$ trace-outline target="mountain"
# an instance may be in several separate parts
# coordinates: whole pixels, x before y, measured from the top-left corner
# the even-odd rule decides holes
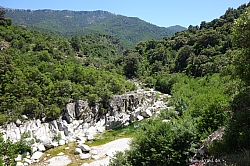
[[[99,11],[82,11],[60,10],[51,10],[49,9],[37,10],[9,9],[11,8],[0,7],[0,10],[6,10],[6,17],[11,18],[14,24],[20,25],[32,30],[37,30],[45,32],[55,34],[53,33],[59,34],[63,36],[69,36],[85,34],[94,33],[99,33],[104,34],[111,35],[121,40],[121,43],[128,47],[132,47],[140,41],[146,41],[144,40],[154,39],[156,40],[171,36],[176,32],[186,28],[179,26],[175,26],[179,28],[171,28],[159,27],[135,17],[127,17],[122,15],[118,15],[105,11],[97,10]]]
[[[179,32],[180,31],[186,30],[188,29],[184,27],[179,25],[174,25],[176,26],[171,26],[167,28],[173,31]]]

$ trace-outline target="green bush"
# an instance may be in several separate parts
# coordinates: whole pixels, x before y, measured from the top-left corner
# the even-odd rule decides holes
[[[139,130],[137,135],[133,139],[131,145],[131,149],[122,154],[122,153],[117,154],[113,160],[111,161],[110,165],[117,165],[121,163],[125,165],[131,165],[138,166],[151,165],[174,166],[178,165],[182,166],[188,164],[190,158],[193,154],[196,141],[196,130],[191,119],[184,120],[180,119],[172,119],[171,122],[166,123],[159,119],[155,120],[148,120],[148,122],[141,126]]]
[[[17,156],[18,154],[22,154],[26,152],[31,152],[30,142],[26,141],[26,134],[23,134],[18,142],[14,143],[8,139],[5,142],[2,136],[4,135],[2,134],[0,134],[0,154],[1,158],[0,161],[0,165],[15,166],[16,164],[15,160],[14,160]]]

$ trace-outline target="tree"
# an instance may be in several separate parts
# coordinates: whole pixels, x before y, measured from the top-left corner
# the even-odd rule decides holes
[[[250,8],[247,8],[247,9],[245,13],[241,15],[241,17],[236,20],[233,29],[233,41],[236,46],[243,49],[241,53],[237,55],[235,63],[236,67],[236,71],[240,78],[248,85],[250,85],[250,61],[250,17]]]
[[[153,119],[148,120],[147,123],[143,124],[140,128],[137,135],[133,139],[131,143],[131,149],[124,154],[118,153],[115,158],[111,161],[110,166],[119,165],[117,164],[136,166],[154,165],[169,166],[174,166],[179,165],[181,166],[189,164],[189,160],[193,153],[195,143],[197,140],[196,134],[196,130],[191,119],[192,118],[184,120],[180,119],[172,119],[171,122],[166,123],[159,119],[151,120]]]
[[[182,47],[178,52],[177,57],[175,63],[176,67],[175,65],[176,71],[184,71],[186,68],[188,64],[188,58],[192,56],[193,56],[194,52],[193,48],[190,46],[186,45]]]
[[[249,142],[250,138],[250,120],[249,122],[250,116],[250,64],[250,18],[250,8],[247,8],[245,13],[242,14],[235,22],[233,28],[233,41],[235,45],[241,49],[240,53],[237,54],[235,58],[235,66],[236,70],[235,72],[239,77],[243,81],[240,83],[241,87],[235,91],[237,91],[235,95],[231,104],[232,116],[229,122],[226,127],[222,144],[219,147],[220,150],[222,145],[226,151],[226,152],[231,153],[235,151],[240,151],[243,149],[250,150],[250,144]]]
[[[124,67],[124,73],[128,78],[132,78],[132,77],[136,76],[139,68],[140,59],[140,55],[136,52],[128,52],[124,57],[125,66]]]

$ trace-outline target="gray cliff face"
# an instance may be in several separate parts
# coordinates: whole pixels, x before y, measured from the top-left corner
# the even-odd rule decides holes
[[[156,92],[152,91],[137,90],[126,94],[114,96],[105,106],[100,103],[90,107],[87,101],[80,100],[68,103],[62,116],[55,120],[48,122],[43,122],[39,119],[35,120],[30,120],[24,123],[19,120],[15,123],[11,123],[4,127],[0,127],[0,131],[4,134],[5,139],[9,138],[14,142],[18,141],[23,133],[29,133],[30,139],[34,139],[33,152],[38,151],[42,144],[47,149],[53,147],[58,146],[59,142],[56,142],[57,138],[59,137],[66,142],[71,142],[77,139],[93,139],[94,134],[96,134],[105,130],[125,126],[137,120],[141,120],[144,118],[148,118],[162,109],[167,109],[166,103],[161,100],[156,100]],[[166,98],[169,96],[161,94],[161,98]]]
[[[120,127],[128,124],[138,119],[138,116],[142,116],[144,118],[148,118],[154,114],[160,108],[164,109],[165,105],[162,101],[157,103],[156,98],[156,93],[153,91],[149,91],[139,90],[135,91],[121,95],[114,96],[108,104],[104,106],[100,103],[98,103],[94,106],[90,107],[87,101],[78,100],[77,102],[67,104],[65,112],[63,115],[63,119],[65,119],[68,123],[72,123],[75,120],[82,120],[88,123],[94,124],[100,120],[105,120],[104,125],[106,129],[110,129]]]

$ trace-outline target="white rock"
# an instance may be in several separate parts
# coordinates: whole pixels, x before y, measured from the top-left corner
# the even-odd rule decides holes
[[[153,108],[150,108],[146,109],[146,110],[141,112],[141,116],[145,117],[143,118],[148,118],[152,116],[152,113],[150,109],[151,109]]]
[[[89,153],[93,155],[97,155],[98,153],[98,151],[94,149],[89,152]]]
[[[94,139],[94,136],[92,135],[88,135],[87,138],[88,141],[90,141]]]
[[[50,138],[47,138],[43,140],[43,145],[47,148],[52,148],[53,147],[52,142]]]
[[[78,147],[84,152],[89,152],[91,149],[88,145],[84,144],[78,145]]]
[[[144,119],[143,116],[139,115],[137,117],[138,122],[139,121],[140,121]]]
[[[38,145],[37,149],[39,150],[37,151],[44,152],[46,150],[45,146],[43,144],[39,144],[41,145]]]
[[[75,155],[82,154],[82,149],[80,148],[76,148],[74,152]]]
[[[65,147],[65,150],[69,150],[70,148],[69,147]]]
[[[65,145],[65,140],[59,140],[59,144],[60,146]]]
[[[23,166],[25,165],[21,162],[17,162],[16,165],[17,166]]]
[[[44,153],[38,151],[34,153],[31,158],[33,160],[39,160],[43,154]]]
[[[22,123],[20,119],[17,119],[16,122],[15,122],[17,127],[19,127]]]
[[[58,142],[53,142],[51,143],[52,147],[57,147],[59,145]]]
[[[61,152],[56,155],[58,156],[63,156],[64,154],[65,153]]]
[[[30,164],[32,163],[32,160],[25,158],[24,157],[24,162]]]
[[[15,161],[22,161],[22,155],[19,154],[15,159]]]
[[[100,158],[100,156],[98,155],[92,155],[91,158],[95,160],[101,159]]]
[[[25,115],[22,115],[22,118],[27,119],[29,118]]]
[[[92,156],[88,153],[83,153],[81,154],[80,155],[80,159],[83,160],[88,159]]]

